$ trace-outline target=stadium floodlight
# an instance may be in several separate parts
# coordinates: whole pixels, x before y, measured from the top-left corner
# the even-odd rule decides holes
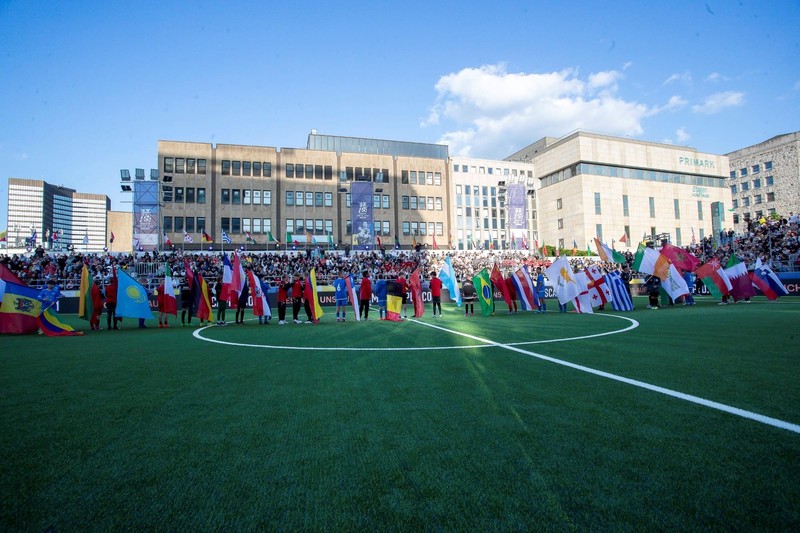
[[[145,174],[144,169],[139,168],[135,168],[135,179],[139,181],[141,181],[145,179]]]
[[[130,173],[128,169],[122,169],[120,170],[121,180],[124,181],[131,181],[131,177]]]
[[[159,177],[159,173],[158,169],[151,169],[150,172],[150,180],[153,181],[158,181]]]

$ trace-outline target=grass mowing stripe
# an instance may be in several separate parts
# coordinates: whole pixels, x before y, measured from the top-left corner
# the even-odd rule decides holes
[[[425,326],[466,337],[481,342],[490,343],[495,346],[592,374],[656,392],[749,419],[768,425],[800,434],[800,425],[781,420],[692,395],[625,377],[529,351],[514,346],[493,341],[469,334],[412,319],[410,321]],[[624,317],[617,317],[626,319],[635,322],[634,320]]]

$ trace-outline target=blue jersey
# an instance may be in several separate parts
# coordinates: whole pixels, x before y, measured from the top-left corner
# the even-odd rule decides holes
[[[52,289],[45,288],[40,291],[37,298],[43,302],[43,308],[49,307],[51,305],[58,299],[62,296],[58,287],[59,286],[54,286],[54,288]]]
[[[546,292],[545,287],[545,282],[544,275],[542,274],[538,274],[536,281],[537,287],[537,292],[539,297],[544,297]]]
[[[346,284],[345,279],[341,278],[336,278],[333,282],[333,286],[335,290],[335,296],[336,300],[342,300],[342,299],[346,300],[348,296],[347,292],[347,288]]]
[[[387,293],[386,280],[381,279],[376,282],[373,286],[372,291],[380,303],[381,302],[385,303],[387,299]]]

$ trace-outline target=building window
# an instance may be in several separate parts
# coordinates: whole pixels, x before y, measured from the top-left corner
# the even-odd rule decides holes
[[[748,191],[749,189],[749,182],[742,182],[741,185],[741,191]]]
[[[222,217],[221,220],[221,230],[225,231],[226,232],[230,232],[230,218],[226,217]]]
[[[269,218],[266,218],[262,219],[262,230],[264,234],[268,234],[271,230],[271,219]]]
[[[314,195],[314,203],[315,207],[322,207],[324,206],[323,197],[323,192],[315,192]]]
[[[680,219],[680,203],[678,199],[674,199],[674,208],[675,220]]]
[[[415,210],[417,210],[417,202],[418,198],[415,196],[411,196],[410,199],[410,209]]]
[[[269,190],[264,190],[262,195],[263,201],[263,205],[267,206],[272,204],[271,203],[271,191]]]
[[[171,232],[172,230],[172,217],[170,216],[167,216],[163,217],[163,228],[164,232]]]
[[[766,176],[765,179],[765,185],[768,186],[773,186],[774,184],[774,180],[773,176]]]
[[[409,183],[412,184],[417,184],[417,172],[415,171],[410,171],[409,176]]]
[[[380,209],[381,201],[381,196],[378,194],[374,194],[373,197],[373,209],[375,210]]]
[[[739,207],[739,203],[738,199],[733,199],[732,202],[732,206],[735,210],[736,209]]]
[[[252,202],[252,191],[248,189],[244,189],[246,190],[243,190],[243,205],[250,205]]]
[[[740,176],[742,176],[743,177],[748,175],[748,171],[747,167],[745,167],[740,169]]]
[[[232,164],[232,174],[235,176],[240,176],[241,174],[241,161],[233,161]]]
[[[287,206],[294,206],[294,192],[292,191],[287,191],[286,194],[285,202]]]
[[[402,221],[402,233],[405,237],[406,236],[410,235],[410,224],[408,221],[404,221],[403,223]]]
[[[264,177],[272,177],[272,166],[271,162],[263,162],[262,167],[263,178]]]
[[[624,228],[624,233],[626,237],[627,243],[628,241],[628,246],[630,246],[630,227],[629,225],[625,225]]]
[[[408,184],[409,182],[409,172],[406,170],[402,170],[401,173],[401,183],[404,184]]]
[[[325,192],[324,195],[324,206],[327,207],[332,207],[332,200],[333,196],[332,192]]]
[[[253,205],[260,205],[261,203],[261,190],[254,190],[253,193],[253,197],[252,201]]]
[[[655,218],[656,214],[655,213],[655,202],[654,197],[649,197],[649,208],[650,218]]]
[[[762,195],[758,194],[756,195],[754,195],[753,199],[754,197],[753,203],[756,204],[761,204],[762,202]]]
[[[437,186],[441,186],[441,173],[437,172],[435,172],[434,175],[434,185]]]
[[[559,229],[563,229],[564,225],[563,223],[563,219],[557,219],[557,228]]]
[[[682,246],[682,243],[681,228],[676,228],[675,231],[675,245],[679,247]]]
[[[332,180],[333,174],[331,165],[327,165],[325,166],[324,167],[324,179],[327,180]]]
[[[253,226],[253,233],[256,234],[260,234],[262,231],[261,219],[259,218],[254,218],[252,222]]]
[[[306,179],[313,179],[314,177],[314,166],[312,165],[305,165],[305,175]]]
[[[174,172],[174,158],[170,157],[165,157],[164,160],[164,172],[166,173],[170,173]]]
[[[702,201],[697,201],[697,212],[698,220],[701,221],[703,220],[703,206]]]
[[[196,200],[198,204],[205,204],[206,202],[206,189],[204,188],[197,188],[196,193]]]
[[[767,201],[770,202],[774,202],[775,200],[775,193],[773,192],[768,192],[767,195]]]
[[[758,189],[761,188],[761,180],[759,179],[754,179],[753,182],[753,187],[754,189]]]
[[[295,169],[294,164],[286,164],[285,167],[285,177],[288,178],[294,178],[295,174]]]
[[[256,177],[260,177],[261,175],[261,162],[253,162],[252,164],[252,168],[253,176]]]
[[[401,199],[401,206],[403,210],[408,210],[409,208],[409,196],[402,196]]]
[[[183,232],[184,229],[183,224],[183,217],[175,217],[174,220],[174,232]]]
[[[205,228],[205,217],[197,217],[196,220],[196,226],[197,232],[203,232]]]
[[[602,224],[596,224],[596,233],[597,237],[602,243],[603,239],[603,228]]]
[[[195,221],[194,217],[186,217],[185,220],[185,231],[189,233],[194,233],[195,229]]]
[[[734,170],[732,171],[730,171],[730,178],[735,178],[736,176],[736,171]]]
[[[745,207],[749,207],[750,205],[750,199],[749,197],[746,197],[742,198],[742,206]]]
[[[185,173],[185,159],[183,158],[176,158],[175,161],[175,173],[179,173],[181,174]]]
[[[772,161],[767,161],[769,162],[765,162],[764,166],[767,171],[771,170],[773,169],[773,165]]]
[[[187,187],[186,190],[186,203],[195,203],[195,188],[191,187]]]
[[[221,162],[221,166],[222,170],[221,171],[222,175],[230,175],[231,171],[231,162],[228,160],[222,160]]]
[[[563,208],[563,205],[562,198],[558,198],[556,201],[556,206],[557,210],[559,210]]]
[[[241,203],[241,190],[237,189],[232,189],[231,203],[234,205],[240,205]]]
[[[442,211],[443,210],[443,206],[442,197],[435,197],[435,210],[440,211]]]
[[[308,191],[310,192],[305,192],[305,205],[308,206],[313,206],[314,204],[314,196],[313,192]]]
[[[629,216],[629,204],[628,195],[624,195],[622,196],[623,210],[623,215],[625,216]]]
[[[333,230],[333,223],[332,219],[325,219],[325,231],[326,235],[332,236]]]
[[[752,165],[752,173],[755,174],[760,172],[760,165],[756,164],[754,165]]]
[[[243,161],[242,164],[242,175],[245,176],[250,176],[251,174],[251,162],[249,161]]]
[[[734,184],[730,186],[731,192],[732,194],[736,194],[737,192],[737,186],[738,185]]]
[[[175,187],[174,192],[174,201],[176,202],[180,202],[180,203],[184,202],[184,188],[182,187]]]
[[[231,219],[231,233],[237,234],[241,233],[241,219],[237,217],[235,217]]]
[[[206,160],[204,159],[198,159],[197,162],[197,174],[206,174]]]
[[[601,198],[600,193],[596,192],[594,195],[595,213],[596,215],[600,215],[602,214],[601,207]]]
[[[299,179],[303,179],[304,177],[304,170],[305,168],[303,164],[297,164],[296,166],[295,177]]]

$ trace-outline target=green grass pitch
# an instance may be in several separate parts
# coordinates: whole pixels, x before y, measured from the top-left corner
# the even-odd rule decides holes
[[[319,325],[258,326],[248,309],[246,325],[201,329],[177,327],[139,330],[126,318],[121,331],[88,332],[84,337],[3,336],[0,340],[0,530],[394,530],[800,530],[800,433],[541,359],[537,354],[712,401],[795,425],[800,423],[800,301],[789,298],[720,307],[703,297],[696,306],[648,310],[640,297],[635,312],[604,311],[593,315],[559,314],[553,301],[549,313],[463,317],[458,308],[446,306],[444,318],[425,317],[400,323],[372,321],[337,323],[331,307]],[[86,331],[89,325],[71,315],[62,319]]]

